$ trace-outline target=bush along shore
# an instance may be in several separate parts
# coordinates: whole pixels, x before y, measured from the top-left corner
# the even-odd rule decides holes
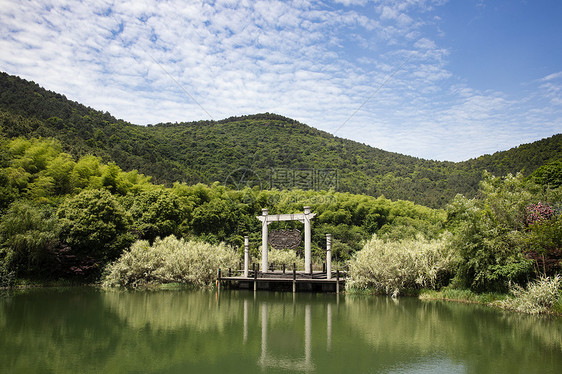
[[[438,291],[434,290],[421,290],[419,298],[423,300],[440,300],[475,303],[528,314],[552,314],[562,316],[562,279],[559,274],[553,277],[544,277],[538,280],[528,283],[525,288],[514,284],[509,294],[489,293],[476,293],[469,290],[463,290],[447,288]]]

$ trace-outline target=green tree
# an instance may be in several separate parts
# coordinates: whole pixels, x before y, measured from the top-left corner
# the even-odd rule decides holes
[[[140,239],[144,239],[148,240],[152,243],[156,237],[164,238],[170,235],[179,235],[178,229],[186,215],[184,209],[181,205],[180,198],[169,190],[163,189],[146,191],[134,196],[132,195],[128,196],[130,206],[129,211],[133,219],[135,228]]]
[[[455,234],[452,243],[459,256],[459,264],[453,284],[460,287],[472,289],[476,291],[507,291],[510,282],[525,283],[532,270],[532,261],[524,257],[525,217],[525,207],[537,197],[532,193],[533,186],[525,183],[521,174],[499,178],[486,173],[480,187],[478,198],[470,199],[458,195],[448,207],[449,228]]]
[[[75,187],[80,190],[85,188],[88,186],[96,185],[97,184],[101,186],[101,163],[100,159],[92,155],[87,155],[80,158],[76,163],[72,171],[71,177],[73,182],[72,182]],[[99,182],[92,181],[94,178],[98,178]]]
[[[552,188],[556,188],[562,186],[562,158],[542,166],[535,171],[529,178],[538,184],[546,186]]]
[[[48,163],[44,174],[53,179],[53,193],[56,195],[64,195],[72,193],[74,189],[72,178],[72,172],[75,166],[75,163],[71,155],[64,153],[60,153]]]
[[[528,227],[526,232],[525,245],[525,252],[528,258],[534,259],[535,264],[535,272],[542,277],[553,276],[559,273],[562,268],[562,215],[558,213],[548,204],[539,203],[527,206],[527,219]]]
[[[56,252],[59,242],[60,225],[52,209],[44,205],[37,205],[24,201],[18,201],[11,205],[7,212],[0,219],[0,258],[7,269],[15,271],[18,276],[44,276],[52,274],[56,267]]]
[[[86,190],[67,200],[59,207],[58,213],[62,226],[61,237],[64,242],[68,244],[77,255],[90,257],[102,264],[119,256],[123,250],[129,246],[134,240],[133,236],[130,232],[131,224],[131,219],[113,195],[108,190]]]
[[[215,198],[214,199],[197,207],[193,211],[192,226],[194,231],[197,235],[206,234],[211,234],[219,241],[225,240],[228,236],[234,232],[237,226],[237,222],[238,218],[236,214],[236,209],[232,201]]]

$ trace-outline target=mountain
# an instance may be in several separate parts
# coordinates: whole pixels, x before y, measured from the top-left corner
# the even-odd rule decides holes
[[[69,100],[63,95],[43,89],[39,85],[5,73],[0,73],[0,123],[4,137],[51,137],[59,139],[67,152],[74,155],[93,154],[107,161],[114,161],[124,170],[136,169],[143,174],[151,175],[156,183],[171,184],[177,181],[191,184],[219,182],[239,187],[243,184],[258,184],[263,188],[334,188],[341,191],[408,200],[431,207],[443,207],[457,192],[473,197],[484,170],[500,175],[522,171],[528,175],[543,165],[562,159],[562,134],[504,151],[458,163],[432,161],[385,151],[356,142],[340,138],[285,117],[268,113],[230,118],[218,121],[205,121],[138,126]]]

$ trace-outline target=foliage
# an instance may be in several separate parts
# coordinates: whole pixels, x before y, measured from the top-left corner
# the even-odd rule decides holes
[[[268,251],[268,262],[276,266],[283,266],[281,265],[291,266],[296,263],[297,268],[304,268],[304,259],[298,256],[295,251],[284,249],[274,249]]]
[[[210,286],[216,278],[216,272],[218,268],[235,268],[238,261],[235,251],[223,244],[216,245],[195,241],[187,241],[170,236],[164,239],[158,239],[151,245],[146,241],[137,241],[114,262],[107,266],[103,282],[103,287],[138,287],[156,283],[186,283],[201,286]]]
[[[560,246],[560,224],[547,200],[557,194],[547,193],[537,185],[524,179],[522,174],[507,176],[503,178],[493,176],[487,172],[481,184],[478,198],[468,199],[462,196],[457,196],[448,207],[448,225],[454,234],[453,247],[458,253],[460,261],[454,281],[455,286],[481,292],[488,290],[506,292],[510,283],[524,284],[533,274],[533,265],[537,275],[539,271],[538,258],[551,261],[549,268],[550,273],[558,271]]]
[[[562,278],[559,274],[553,277],[543,277],[534,282],[529,283],[525,289],[515,284],[511,290],[513,296],[496,304],[507,309],[511,309],[520,312],[532,314],[542,314],[551,312],[554,306],[559,303],[562,296]]]
[[[544,276],[552,276],[560,272],[562,268],[562,216],[559,214],[546,219],[542,218],[531,224],[525,234],[524,242],[525,248],[524,250],[527,257],[533,260],[535,265],[535,273]]]
[[[557,160],[549,163],[542,166],[533,172],[528,178],[538,184],[546,186],[550,188],[556,188],[562,186],[562,157]]]
[[[133,222],[134,229],[140,239],[146,239],[152,242],[158,237],[163,237],[179,234],[179,228],[183,220],[186,215],[185,211],[181,205],[180,198],[169,190],[161,189],[147,190],[135,195],[129,194],[122,202],[131,215]]]
[[[531,204],[526,207],[526,221],[527,225],[541,224],[546,221],[551,219],[554,215],[554,211],[552,207],[547,204],[544,204],[540,202],[536,204]]]
[[[431,161],[384,151],[355,142],[335,137],[288,118],[269,113],[229,118],[219,121],[202,121],[186,123],[165,123],[152,126],[137,126],[68,100],[62,95],[42,89],[36,84],[0,72],[0,123],[8,137],[52,137],[58,139],[65,152],[77,157],[91,154],[102,158],[105,162],[112,161],[125,170],[135,169],[147,175],[152,175],[157,183],[183,182],[188,184],[221,182],[228,183],[239,169],[251,170],[261,188],[304,188],[327,189],[331,186],[343,192],[381,196],[394,200],[408,200],[434,208],[443,207],[459,192],[471,198],[475,194],[484,169],[502,176],[524,170],[526,176],[545,164],[560,158],[561,134],[541,141],[459,163]],[[336,183],[324,185],[313,178],[302,182],[298,175],[310,175],[327,170],[338,173]],[[110,166],[102,184],[113,192],[122,192],[112,175]],[[280,181],[275,178],[275,169],[286,173],[287,178]],[[371,225],[377,226],[376,215]],[[305,170],[308,174],[299,174],[299,170]]]
[[[74,194],[85,189],[95,189],[104,188],[116,194],[125,195],[129,193],[137,193],[150,187],[149,178],[139,175],[137,171],[123,172],[115,163],[103,164],[99,158],[89,155],[83,156],[76,163],[69,154],[62,152],[62,146],[57,140],[50,138],[37,138],[27,139],[20,137],[3,142],[4,162],[0,166],[0,178],[5,184],[4,188],[10,198],[5,197],[5,205],[14,200],[22,197],[41,202],[49,202],[56,201],[61,197]]]
[[[130,217],[112,194],[106,190],[85,190],[79,194],[66,200],[59,208],[57,213],[62,225],[61,240],[68,244],[76,254],[91,257],[102,264],[119,256],[123,250],[132,243],[133,237],[129,231],[131,224]]]
[[[362,250],[356,253],[349,265],[350,270],[349,279],[345,286],[349,289],[372,289],[376,292],[390,294],[396,296],[405,289],[422,288],[430,288],[434,289],[444,285],[454,268],[454,258],[448,247],[449,236],[444,236],[438,239],[429,240],[422,237],[414,239],[406,239],[399,241],[385,241],[375,236],[367,242]]]
[[[458,253],[460,259],[454,284],[462,288],[467,288],[481,292],[487,290],[505,291],[509,281],[522,281],[528,274],[531,269],[531,263],[523,256],[521,231],[525,228],[525,208],[532,200],[532,195],[524,186],[521,175],[515,176],[509,176],[504,179],[487,174],[480,187],[480,199],[467,199],[461,196],[457,196],[448,207],[449,224],[455,235],[452,244]]]
[[[18,201],[11,205],[6,214],[1,217],[0,224],[0,265],[4,270],[5,274],[14,273],[19,276],[46,276],[56,269],[56,252],[59,242],[59,223],[50,207],[35,205],[25,201]]]
[[[14,284],[16,279],[16,275],[14,270],[9,270],[4,262],[0,262],[0,289],[2,289],[11,288]]]

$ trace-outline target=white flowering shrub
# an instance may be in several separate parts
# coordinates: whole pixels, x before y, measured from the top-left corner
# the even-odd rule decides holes
[[[296,251],[293,249],[272,249],[267,252],[267,261],[270,265],[272,264],[278,267],[285,265],[292,268],[293,264],[297,265],[297,269],[304,268],[304,259],[298,256]],[[260,262],[261,260],[261,247],[260,245],[258,254],[255,258],[255,261]]]
[[[218,268],[235,267],[238,261],[235,251],[231,248],[223,244],[215,245],[194,241],[187,241],[170,236],[163,239],[157,238],[151,247],[147,241],[142,240],[136,242],[115,261],[106,267],[103,283],[103,287],[128,287],[132,288],[152,284],[175,283],[193,284],[199,286],[211,285],[215,281]]]
[[[385,241],[374,235],[354,257],[349,261],[349,278],[345,286],[352,290],[371,289],[378,292],[396,296],[406,288],[437,288],[440,284],[439,280],[446,278],[453,272],[455,262],[454,257],[448,246],[449,236],[443,236],[438,239],[430,240],[420,237],[398,241]]]
[[[562,278],[559,274],[553,277],[543,277],[534,282],[528,284],[526,289],[516,285],[511,289],[512,297],[502,301],[498,302],[499,306],[520,312],[532,314],[540,314],[547,313],[558,303],[561,296],[562,284]]]
[[[282,249],[282,250],[275,249],[268,251],[268,263],[278,266],[282,266],[284,264],[287,266],[291,266],[295,263],[298,269],[304,267],[304,260],[297,255],[295,250]]]

